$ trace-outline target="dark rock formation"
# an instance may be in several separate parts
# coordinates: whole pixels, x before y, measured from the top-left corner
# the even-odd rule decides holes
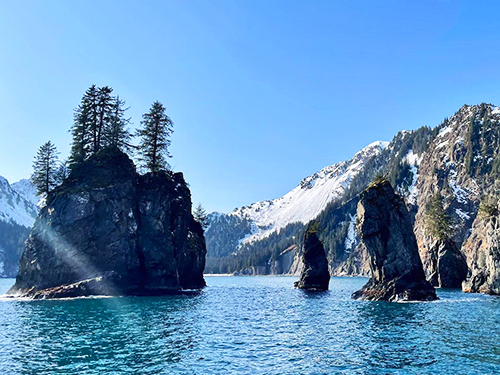
[[[205,284],[203,277],[206,250],[202,227],[192,218],[190,192],[181,173],[156,172],[140,176],[136,173],[134,163],[123,153],[114,147],[104,149],[74,169],[68,179],[50,195],[33,228],[20,261],[20,269],[16,283],[8,293],[40,297],[51,297],[102,294],[152,295],[169,293],[185,289],[202,288]]]
[[[299,281],[295,282],[295,287],[302,289],[319,291],[328,290],[328,286],[330,278],[327,261],[324,248],[315,231],[307,230],[304,239],[304,248],[302,258],[302,260],[304,267]]]
[[[446,288],[460,288],[467,275],[468,270],[466,261],[464,256],[458,249],[455,244],[450,238],[446,240],[438,240],[430,250],[431,258],[431,267],[432,273],[428,279],[432,286]]]
[[[368,189],[363,192],[358,207],[357,216],[358,220],[357,229],[370,257],[370,264],[372,276],[368,283],[360,290],[353,294],[354,299],[396,301],[427,301],[437,299],[434,288],[426,281],[408,211],[402,199],[394,193],[393,187],[386,181],[382,181],[371,185]]]
[[[498,210],[492,215],[478,215],[474,223],[471,235],[463,245],[463,249],[469,261],[470,274],[462,285],[463,292],[478,293],[485,293],[495,295],[500,295],[500,223]]]

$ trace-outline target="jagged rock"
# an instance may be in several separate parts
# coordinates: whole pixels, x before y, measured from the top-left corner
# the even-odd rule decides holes
[[[496,295],[500,295],[500,222],[497,213],[490,217],[486,217],[479,215],[476,219],[473,226],[472,233],[463,246],[463,250],[467,256],[470,270],[470,274],[466,280],[462,283],[462,291],[472,293],[484,293]]]
[[[304,239],[304,248],[302,258],[302,260],[304,267],[299,281],[295,282],[295,287],[308,290],[328,290],[328,286],[330,278],[327,261],[324,248],[317,236],[316,232],[307,230]]]
[[[206,250],[202,227],[192,218],[190,192],[181,173],[158,172],[141,175],[136,173],[134,164],[127,156],[116,148],[112,147],[102,150],[74,169],[68,179],[48,196],[47,204],[41,211],[32,230],[21,259],[19,275],[9,293],[31,296],[61,297],[101,293],[140,295],[163,294],[186,289],[202,288],[205,284],[203,274]]]
[[[367,300],[404,301],[428,301],[437,299],[434,288],[426,281],[408,211],[403,201],[394,191],[390,184],[386,181],[373,184],[362,193],[357,212],[358,221],[357,230],[369,254],[372,276],[368,283],[360,290],[353,294],[353,298]]]
[[[439,240],[430,248],[431,260],[431,275],[428,279],[432,286],[446,288],[460,288],[467,275],[468,270],[466,261],[464,256],[458,249],[455,244],[450,238],[446,240]]]

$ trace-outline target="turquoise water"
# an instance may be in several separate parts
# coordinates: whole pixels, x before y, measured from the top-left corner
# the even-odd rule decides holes
[[[437,291],[440,298],[437,302],[399,304],[353,301],[349,295],[363,285],[366,278],[332,278],[329,292],[312,295],[292,288],[296,278],[282,277],[206,277],[208,287],[197,295],[161,297],[81,299],[54,301],[0,301],[0,374],[342,374],[500,374],[500,298],[448,290]],[[9,288],[14,280],[2,279],[0,283],[0,294]]]

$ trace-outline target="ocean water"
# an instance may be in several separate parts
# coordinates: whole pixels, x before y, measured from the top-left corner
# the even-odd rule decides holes
[[[465,294],[455,290],[438,290],[440,301],[425,303],[395,303],[354,301],[349,296],[367,281],[362,278],[331,278],[329,293],[307,293],[293,288],[295,277],[206,277],[208,287],[199,293],[180,296],[158,297],[87,298],[83,299],[42,301],[0,300],[0,374],[409,374],[500,374],[500,298],[476,294]],[[0,279],[0,293],[5,292],[14,280]]]

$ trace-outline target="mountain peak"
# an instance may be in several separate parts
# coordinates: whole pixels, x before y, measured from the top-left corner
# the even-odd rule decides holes
[[[342,161],[326,167],[302,180],[298,186],[282,197],[277,199],[257,202],[250,205],[235,209],[230,215],[244,219],[250,219],[252,223],[252,231],[240,242],[243,244],[255,241],[266,237],[290,224],[300,222],[305,224],[316,217],[329,203],[338,198],[348,189],[354,177],[362,170],[364,163],[379,153],[388,146],[389,142],[377,141],[370,144],[358,152],[349,161]]]

